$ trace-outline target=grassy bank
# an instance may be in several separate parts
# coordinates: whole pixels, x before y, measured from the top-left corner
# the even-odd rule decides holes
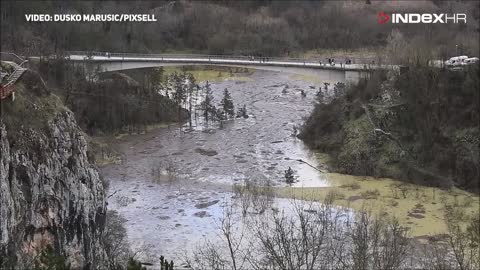
[[[386,178],[360,177],[335,173],[326,173],[325,175],[332,187],[293,188],[287,187],[277,189],[279,197],[294,198],[318,201],[323,201],[328,193],[333,193],[336,198],[334,204],[349,207],[356,210],[369,209],[378,214],[397,217],[402,225],[410,228],[410,236],[417,237],[448,233],[444,217],[446,207],[452,210],[460,222],[465,222],[469,216],[478,215],[480,200],[479,196],[470,193],[456,188],[445,190],[433,187],[426,187],[402,182]]]
[[[181,66],[177,67],[164,67],[164,74],[167,75],[173,74],[175,72],[180,73],[185,71],[192,74],[198,82],[220,82],[225,80],[246,81],[252,80],[248,76],[252,74],[253,70],[245,68],[226,67],[218,66]]]

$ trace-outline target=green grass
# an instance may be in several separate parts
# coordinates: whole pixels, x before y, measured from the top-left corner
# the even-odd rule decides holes
[[[454,188],[450,190],[444,190],[437,188],[414,185],[386,178],[379,178],[355,176],[332,173],[326,173],[325,176],[330,183],[332,187],[300,188],[293,188],[289,187],[277,189],[278,194],[283,197],[320,201],[324,200],[329,192],[334,192],[342,195],[343,199],[336,199],[334,203],[337,205],[349,207],[356,210],[361,210],[365,208],[371,209],[375,213],[387,213],[391,216],[397,217],[402,225],[410,228],[410,236],[414,237],[417,236],[441,234],[446,233],[447,229],[444,217],[444,204],[452,205],[456,210],[460,211],[463,217],[478,215],[480,200],[479,196]],[[417,207],[420,203],[425,210],[424,218],[416,218],[408,215]],[[406,199],[400,190],[395,191],[397,196],[392,191],[392,187],[402,185],[407,189]],[[373,194],[376,189],[379,195],[374,199],[369,199],[365,198],[365,194]]]

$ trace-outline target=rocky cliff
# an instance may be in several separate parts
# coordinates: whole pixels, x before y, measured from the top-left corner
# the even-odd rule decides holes
[[[85,135],[77,125],[73,113],[62,106],[54,96],[37,89],[34,94],[30,83],[21,84],[17,91],[17,98],[15,102],[3,101],[2,116],[0,120],[0,249],[0,264],[2,269],[26,269],[31,268],[36,256],[47,247],[51,246],[57,255],[64,256],[73,269],[101,269],[105,254],[101,242],[106,216],[106,203],[104,187],[96,167],[87,155],[87,145]]]

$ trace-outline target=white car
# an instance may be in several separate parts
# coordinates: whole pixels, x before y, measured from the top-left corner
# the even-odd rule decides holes
[[[480,63],[479,62],[479,58],[477,57],[471,57],[473,58],[468,58],[463,60],[463,63],[467,65],[470,64]]]
[[[451,57],[449,60],[445,61],[445,64],[448,66],[459,66],[463,65],[463,63],[465,59],[469,59],[468,56],[459,56],[455,57]]]

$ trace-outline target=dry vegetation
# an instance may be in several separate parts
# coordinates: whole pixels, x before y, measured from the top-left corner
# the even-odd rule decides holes
[[[352,208],[356,210],[360,210],[366,207],[376,214],[388,213],[389,217],[396,217],[402,226],[409,227],[410,237],[421,237],[447,233],[447,225],[444,215],[446,208],[453,207],[462,218],[458,219],[459,223],[465,225],[467,220],[478,215],[480,200],[479,196],[457,189],[445,190],[437,188],[420,186],[390,179],[380,178],[351,176],[333,173],[329,173],[325,176],[333,187],[317,188],[282,188],[277,191],[278,196],[317,201],[323,201],[332,190],[336,195],[333,204]],[[424,212],[419,214],[417,204],[421,204]]]
[[[446,211],[448,234],[436,237],[424,238],[431,240],[427,242],[410,238],[410,230],[402,225],[396,218],[382,213],[372,213],[367,205],[353,213],[345,208],[333,206],[338,194],[330,192],[316,204],[293,200],[288,207],[281,210],[271,207],[260,213],[254,212],[247,216],[243,215],[243,204],[250,203],[241,199],[245,194],[238,193],[248,193],[252,196],[252,186],[237,189],[237,201],[224,207],[224,215],[217,223],[221,241],[209,241],[193,250],[193,256],[186,256],[186,264],[196,269],[321,269],[458,269],[472,270],[479,266],[477,255],[479,248],[479,237],[480,233],[478,216],[468,218],[464,227],[453,221],[457,217]],[[259,188],[256,196],[263,197],[261,188]],[[422,211],[421,206],[417,205],[417,211]]]

